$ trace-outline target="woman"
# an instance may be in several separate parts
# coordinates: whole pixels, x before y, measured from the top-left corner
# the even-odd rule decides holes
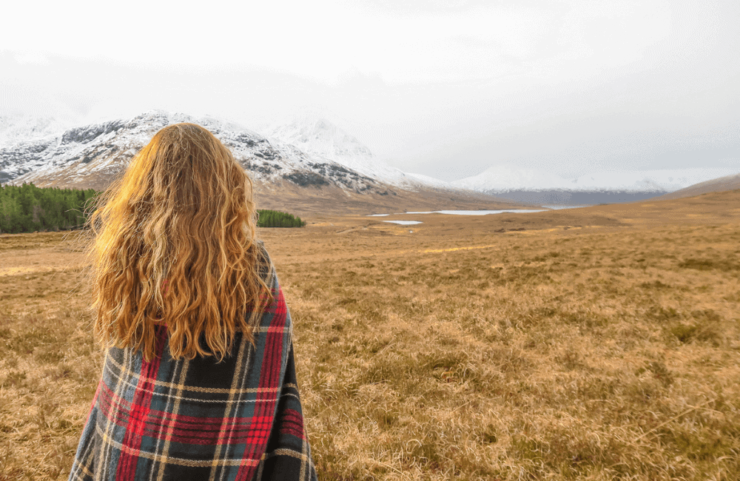
[[[250,480],[254,479],[309,480],[316,478],[304,426],[296,382],[291,335],[291,319],[269,257],[255,237],[256,221],[251,180],[226,147],[207,130],[194,124],[177,124],[162,129],[134,158],[122,179],[106,192],[90,222],[96,238],[92,244],[95,332],[107,349],[103,372],[77,451],[69,480]]]

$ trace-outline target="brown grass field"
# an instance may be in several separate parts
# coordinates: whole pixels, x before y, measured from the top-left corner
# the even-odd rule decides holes
[[[558,479],[730,480],[740,478],[740,190],[685,199],[530,214],[507,214],[476,217],[425,215],[378,218],[355,216],[310,216],[304,229],[265,229],[260,233],[274,258],[295,323],[296,357],[309,437],[321,480],[405,479],[482,479],[491,480]],[[101,354],[92,338],[86,298],[79,282],[84,260],[74,242],[56,233],[0,236],[0,480],[65,479],[100,374]],[[395,218],[422,220],[423,224],[406,228],[380,222]]]

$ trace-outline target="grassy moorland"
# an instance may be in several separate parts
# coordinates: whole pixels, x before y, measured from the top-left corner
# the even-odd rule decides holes
[[[395,217],[425,221],[411,228],[384,224],[377,218],[313,216],[305,229],[267,229],[260,231],[276,263],[294,320],[298,373],[313,454],[322,479],[736,479],[740,460],[740,191],[679,200],[542,213],[468,217],[434,215]],[[101,357],[91,337],[85,298],[79,286],[82,259],[73,242],[63,241],[61,234],[0,236],[0,479],[65,479],[98,377]]]

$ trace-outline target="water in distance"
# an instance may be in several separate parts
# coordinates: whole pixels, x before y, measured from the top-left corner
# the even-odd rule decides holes
[[[545,205],[541,206],[544,207],[548,209],[554,210],[571,209],[576,208],[591,207],[588,205]]]
[[[396,220],[391,220],[387,221],[383,221],[383,222],[396,224],[401,225],[413,225],[420,224],[423,222],[417,221]]]
[[[505,210],[446,210],[422,212],[406,212],[403,214],[433,214],[435,213],[439,214],[462,215],[471,215],[476,216],[506,213],[533,213],[546,211],[542,209],[507,209]]]

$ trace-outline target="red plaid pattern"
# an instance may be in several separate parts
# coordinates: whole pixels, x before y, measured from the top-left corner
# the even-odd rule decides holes
[[[239,334],[235,340],[233,351],[221,364],[211,358],[173,360],[169,353],[166,327],[158,331],[158,356],[149,362],[143,360],[141,354],[130,349],[108,349],[103,372],[88,419],[82,434],[69,480],[164,480],[175,479],[224,481],[263,479],[298,480],[315,480],[316,476],[304,427],[301,405],[296,380],[291,335],[291,318],[276,276],[272,275],[272,288],[274,300],[265,312],[255,333],[255,347]]]

